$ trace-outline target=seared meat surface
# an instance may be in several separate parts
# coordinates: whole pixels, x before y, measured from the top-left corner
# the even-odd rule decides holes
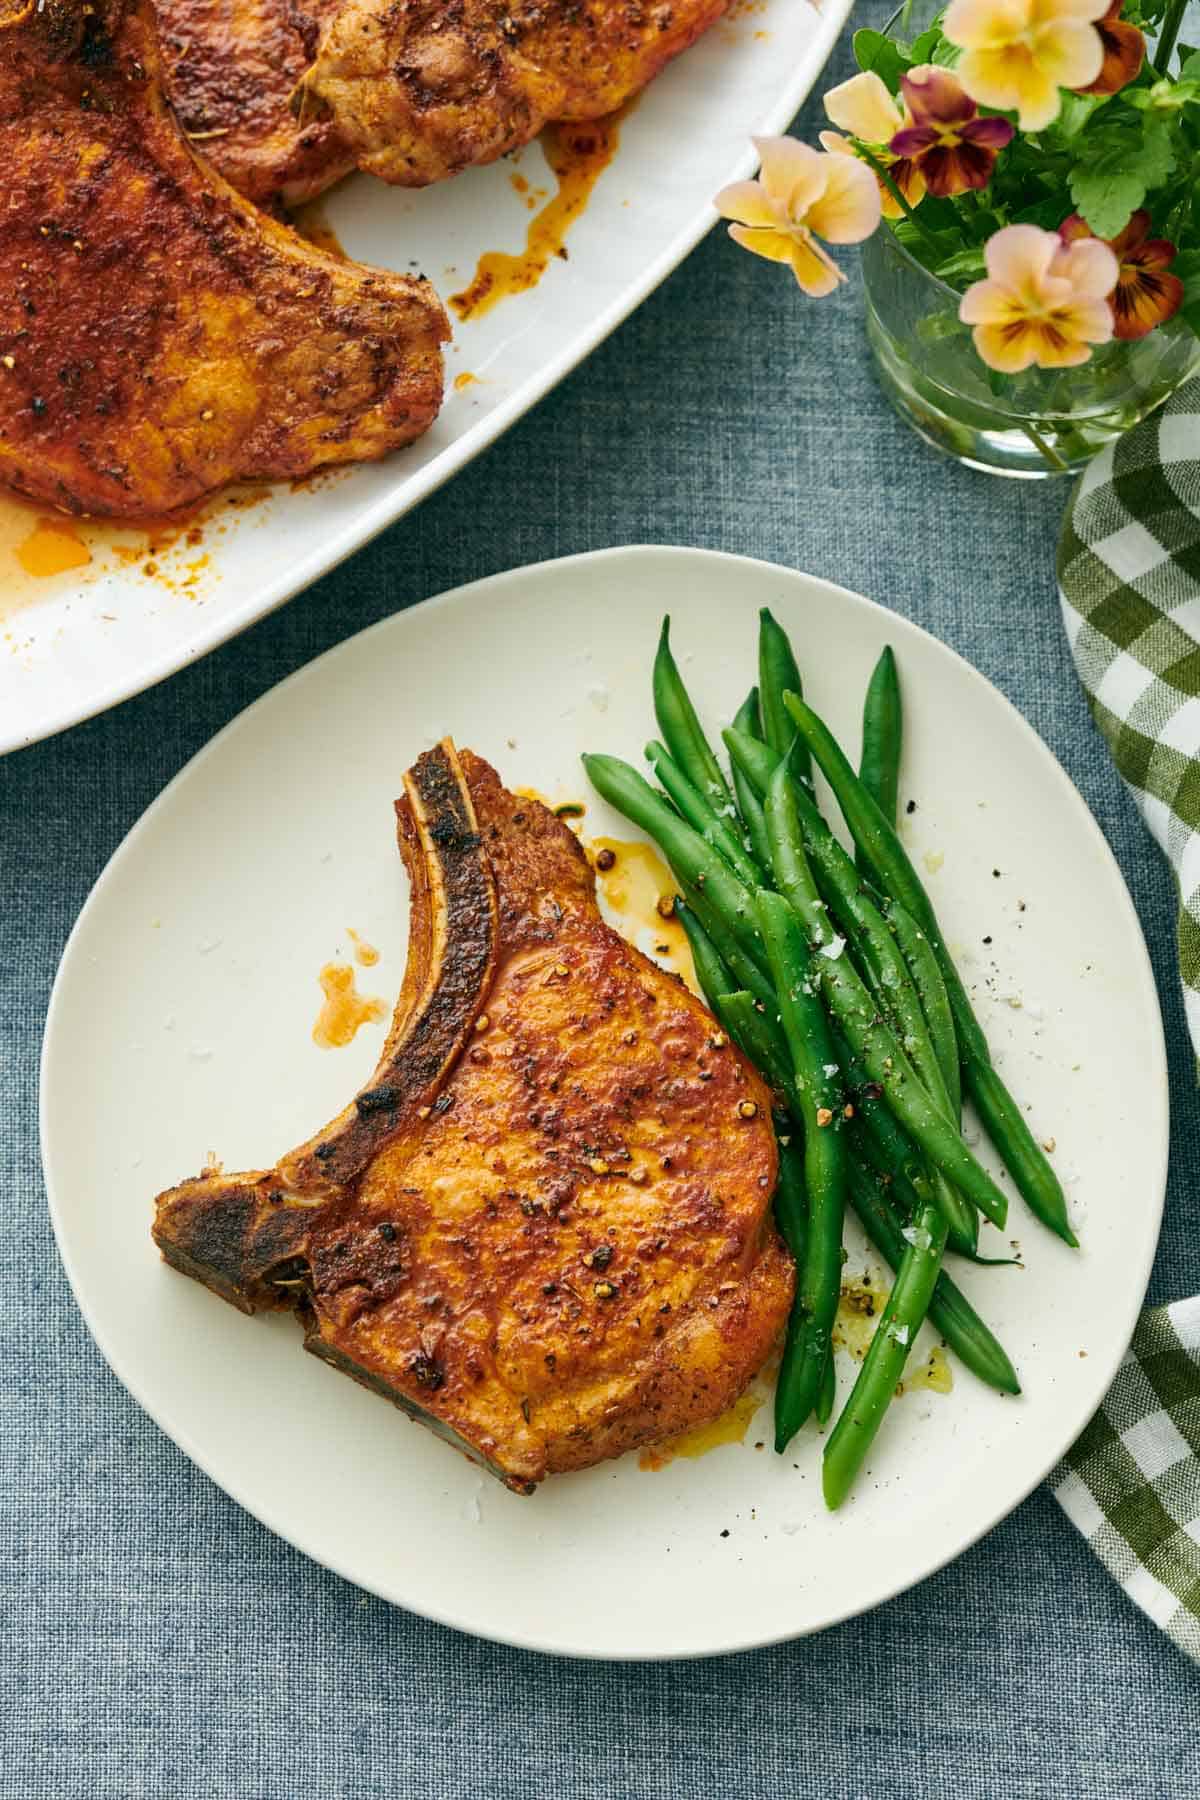
[[[362,168],[398,186],[423,186],[524,145],[549,121],[593,119],[614,111],[706,30],[728,7],[726,0],[503,0],[340,0],[299,94],[306,113],[319,101]]]
[[[33,0],[27,8],[0,12],[0,151],[7,175],[0,217],[0,482],[68,511],[139,517],[168,513],[239,477],[296,478],[328,464],[379,457],[424,432],[440,408],[446,316],[431,288],[422,281],[348,264],[316,250],[251,206],[191,153],[164,101],[150,0]]]
[[[298,121],[290,105],[293,91],[316,54],[323,27],[341,0],[155,0],[167,95],[187,136],[241,193],[262,204],[278,199],[294,205],[314,196],[354,166],[329,120]]]
[[[397,807],[400,841],[413,884],[409,963],[388,1042],[372,1081],[334,1122],[270,1170],[229,1177],[210,1171],[158,1197],[153,1234],[166,1259],[244,1310],[293,1306],[304,1324],[307,1347],[443,1433],[522,1493],[553,1472],[578,1469],[718,1416],[762,1365],[787,1316],[794,1272],[769,1217],[776,1167],[767,1091],[695,998],[601,921],[588,863],[572,834],[545,807],[507,792],[487,763],[445,741],[416,762]]]

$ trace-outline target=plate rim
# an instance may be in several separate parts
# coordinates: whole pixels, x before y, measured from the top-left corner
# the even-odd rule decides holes
[[[31,731],[8,738],[0,724],[0,756],[35,745],[143,693],[235,638],[328,574],[427,499],[503,435],[579,366],[664,282],[720,220],[710,202],[703,203],[634,280],[560,354],[411,477],[400,476],[390,492],[379,497],[318,550],[261,587],[208,628],[183,635],[175,647],[112,679],[81,707],[71,702],[49,711]],[[750,176],[758,162],[750,143],[754,136],[785,131],[809,96],[856,4],[856,0],[797,0],[812,7],[818,23],[806,51],[781,96],[745,134],[747,148],[736,157],[719,186]]]
[[[278,1523],[236,1483],[217,1475],[187,1430],[166,1422],[142,1392],[140,1378],[125,1373],[84,1298],[55,1189],[46,1093],[63,994],[89,913],[110,870],[150,828],[179,785],[217,750],[243,719],[349,645],[394,627],[396,620],[415,613],[469,603],[479,590],[512,589],[531,573],[646,558],[719,563],[736,570],[747,567],[812,584],[830,600],[849,600],[925,639],[997,698],[1081,813],[1095,848],[1112,871],[1139,954],[1139,984],[1150,997],[1154,1030],[1152,1084],[1162,1113],[1155,1168],[1144,1190],[1154,1218],[1119,1332],[1107,1358],[1094,1357],[1092,1373],[1100,1372],[1096,1405],[1102,1402],[1127,1352],[1145,1296],[1161,1235],[1170,1148],[1169,1069],[1161,1000],[1141,923],[1121,867],[1087,801],[1047,743],[1007,696],[967,659],[920,624],[853,590],[783,563],[695,546],[640,543],[614,546],[518,566],[445,590],[364,627],[295,669],[236,714],[186,761],[132,824],[93,883],[63,947],[46,1011],[38,1073],[38,1139],[46,1201],[58,1252],[77,1308],[110,1371],[153,1422],[210,1480],[269,1531],[336,1576],[394,1606],[484,1641],[550,1656],[605,1662],[670,1662],[746,1652],[803,1639],[870,1612],[914,1588],[964,1554],[1005,1519],[1052,1473],[1087,1419],[1080,1420],[1063,1446],[1010,1499],[988,1508],[983,1522],[949,1551],[938,1551],[865,1603],[833,1607],[817,1621],[795,1629],[749,1634],[715,1648],[710,1644],[666,1651],[633,1647],[610,1650],[560,1644],[483,1628],[452,1612],[408,1603]]]

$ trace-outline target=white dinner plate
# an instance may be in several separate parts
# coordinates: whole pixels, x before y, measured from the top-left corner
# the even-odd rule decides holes
[[[164,791],[118,850],[88,901],[65,952],[47,1021],[42,1078],[42,1150],[57,1239],[80,1306],[111,1367],[174,1440],[239,1502],[310,1556],[388,1599],[471,1632],[548,1651],[622,1658],[712,1654],[810,1632],[874,1605],[929,1574],[1002,1518],[1048,1471],[1097,1407],[1131,1335],[1158,1236],[1167,1154],[1167,1093],[1160,1011],[1138,922],[1114,860],[1078,793],[1028,725],[977,672],[917,627],[846,591],[773,565],[693,550],[637,547],[542,564],[474,584],[375,625],[292,676],[233,721]],[[383,952],[359,985],[392,1001],[402,976],[408,902],[391,817],[402,770],[444,732],[492,759],[508,783],[587,803],[583,834],[634,835],[588,792],[578,755],[593,748],[636,759],[653,729],[649,678],[660,615],[670,610],[677,655],[710,727],[728,718],[753,678],[757,608],[769,604],[793,635],[811,698],[855,751],[863,685],[883,643],[895,646],[905,695],[904,824],[1005,1074],[1062,1174],[1083,1249],[1074,1253],[1034,1223],[1016,1198],[998,1250],[1019,1241],[1025,1267],[954,1269],[1008,1348],[1025,1384],[1022,1398],[1000,1398],[957,1368],[949,1395],[921,1389],[897,1400],[852,1500],[833,1517],[821,1505],[818,1438],[810,1427],[782,1459],[770,1449],[770,1399],[737,1441],[647,1473],[634,1455],[516,1498],[424,1429],[306,1354],[291,1316],[246,1318],[161,1262],[149,1236],[153,1196],[217,1155],[229,1170],[265,1166],[339,1108],[372,1069],[385,1025],[364,1028],[346,1050],[319,1050],[312,1040],[320,967],[350,949],[351,926]],[[870,1261],[852,1231],[851,1276]],[[843,1395],[854,1365],[838,1359]]]
[[[783,130],[807,96],[852,6],[847,0],[734,0],[728,15],[649,86],[621,126],[619,147],[567,237],[568,260],[554,257],[538,285],[455,327],[447,355],[447,402],[433,428],[417,444],[377,464],[325,477],[297,491],[283,485],[245,508],[220,507],[208,522],[164,547],[135,532],[83,527],[92,563],[51,578],[27,576],[16,559],[39,515],[0,495],[0,754],[65,728],[155,683],[237,633],[322,575],[461,469],[600,343],[676,266],[715,220],[710,199],[722,185],[752,171],[751,133]],[[426,273],[444,299],[467,286],[481,252],[522,250],[533,204],[556,187],[538,143],[515,156],[419,192],[405,192],[361,176],[341,184],[322,206],[345,251],[367,263]]]

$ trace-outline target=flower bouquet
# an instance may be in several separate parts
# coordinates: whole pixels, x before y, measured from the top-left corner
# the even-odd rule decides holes
[[[882,32],[861,29],[853,40],[860,72],[823,96],[832,129],[820,133],[821,150],[788,138],[759,139],[760,175],[722,190],[715,202],[739,245],[789,267],[807,295],[826,295],[845,279],[826,245],[863,242],[869,336],[889,398],[925,438],[976,466],[1029,476],[1070,471],[1159,403],[1200,364],[1200,51],[1179,41],[1187,0],[957,0],[937,11],[911,0]]]

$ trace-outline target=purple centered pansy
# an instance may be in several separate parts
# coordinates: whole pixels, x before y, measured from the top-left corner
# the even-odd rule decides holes
[[[980,117],[978,107],[949,70],[927,64],[909,71],[902,79],[903,94],[912,123],[896,133],[888,145],[893,154],[910,160],[921,172],[929,192],[937,197],[951,197],[968,190],[988,186],[997,154],[1012,140],[1014,126],[999,116]]]

